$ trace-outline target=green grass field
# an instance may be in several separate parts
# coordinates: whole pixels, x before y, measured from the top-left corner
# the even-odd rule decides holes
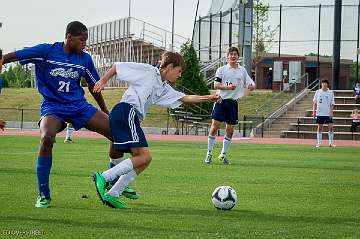
[[[182,142],[150,142],[153,159],[150,168],[137,178],[133,186],[141,195],[141,199],[134,201],[124,200],[132,209],[118,210],[106,207],[99,202],[90,176],[94,171],[107,168],[107,141],[96,139],[76,139],[75,144],[63,144],[62,138],[58,138],[54,148],[54,158],[51,181],[53,202],[50,209],[35,209],[36,188],[35,161],[38,145],[38,137],[18,137],[0,136],[0,145],[1,191],[0,198],[0,238],[14,238],[15,233],[26,233],[21,236],[31,238],[27,233],[34,231],[41,235],[34,238],[283,238],[360,238],[360,165],[359,148],[338,147],[334,150],[329,148],[316,149],[310,146],[240,145],[232,145],[230,155],[233,164],[229,166],[222,165],[217,162],[212,165],[203,165],[206,143]],[[236,207],[231,211],[221,211],[214,209],[209,199],[212,192],[218,185],[230,185],[236,189],[239,201]],[[83,194],[88,195],[88,199],[81,198]],[[217,153],[221,145],[216,145]]]

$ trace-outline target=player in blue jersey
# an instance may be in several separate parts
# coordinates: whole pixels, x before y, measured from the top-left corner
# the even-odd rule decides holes
[[[49,183],[49,178],[52,162],[52,150],[56,134],[66,127],[65,121],[73,124],[75,130],[85,127],[90,130],[101,134],[110,140],[112,140],[111,132],[109,126],[108,111],[101,93],[93,93],[93,87],[100,78],[94,66],[93,60],[90,55],[84,51],[88,36],[88,32],[86,26],[76,20],[67,25],[65,41],[52,44],[41,44],[4,55],[0,62],[0,71],[2,64],[18,61],[22,64],[32,63],[35,64],[36,78],[36,84],[39,92],[42,96],[41,115],[39,122],[41,137],[39,150],[36,167],[37,173],[39,196],[35,205],[36,207],[45,208],[49,206],[51,201]],[[81,78],[84,78],[88,84],[88,88],[100,107],[102,111],[97,110],[96,108],[87,102],[84,96],[84,91],[80,84]],[[110,149],[110,158],[119,158],[118,153]]]

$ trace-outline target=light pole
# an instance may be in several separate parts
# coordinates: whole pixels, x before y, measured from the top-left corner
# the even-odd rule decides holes
[[[174,23],[175,7],[175,0],[173,0],[172,11],[172,31],[171,46],[171,50],[173,53],[174,49]]]
[[[129,4],[128,8],[129,6],[128,10],[128,14],[127,27],[127,37],[131,36],[130,35],[130,26],[131,22],[130,24],[131,14],[131,0],[129,0],[129,2],[128,6]]]

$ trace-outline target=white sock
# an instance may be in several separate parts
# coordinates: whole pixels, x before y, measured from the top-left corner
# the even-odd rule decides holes
[[[107,170],[102,173],[102,175],[106,180],[107,182],[112,181],[118,177],[119,177],[122,175],[126,174],[132,170],[133,170],[133,164],[131,160],[129,159],[125,159],[127,160],[124,160],[120,163],[112,168]]]
[[[118,180],[108,192],[108,194],[114,197],[119,197],[127,186],[134,180],[137,175],[137,173],[133,170],[132,170],[126,174],[122,175]]]
[[[67,139],[71,138],[74,131],[74,128],[70,127],[67,127],[66,134],[66,139]]]
[[[126,158],[122,157],[114,159],[110,157],[109,156],[109,160],[111,164],[116,165],[117,165],[125,159]]]
[[[334,132],[333,131],[329,131],[328,134],[329,140],[329,144],[333,145],[331,144],[333,144]]]
[[[209,135],[208,138],[208,150],[207,154],[210,155],[212,155],[213,148],[216,141],[216,140],[215,136],[213,136]]]
[[[230,146],[231,142],[231,138],[230,138],[226,136],[224,136],[223,143],[223,145],[221,153],[222,155],[226,155]]]
[[[322,132],[317,132],[317,144],[321,145],[322,141]]]

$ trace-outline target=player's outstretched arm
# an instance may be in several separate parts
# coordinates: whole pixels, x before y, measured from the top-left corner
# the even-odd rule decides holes
[[[109,111],[107,107],[104,99],[101,92],[99,92],[95,93],[93,89],[94,89],[94,86],[90,86],[89,84],[88,88],[91,94],[99,106],[102,111],[107,114],[109,114]]]
[[[2,119],[0,119],[0,129],[3,130],[4,130],[5,125],[6,127],[6,122]]]
[[[207,95],[203,96],[195,95],[186,95],[180,99],[181,102],[189,104],[193,103],[210,102],[221,102],[222,99],[221,98],[219,95]]]
[[[115,75],[116,75],[116,65],[114,64],[105,74],[95,85],[92,92],[97,93],[101,92],[101,90],[103,90],[107,82]]]

